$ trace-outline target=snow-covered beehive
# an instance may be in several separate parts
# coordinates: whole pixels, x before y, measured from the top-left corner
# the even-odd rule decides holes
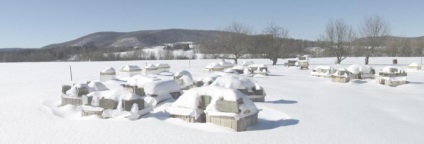
[[[180,85],[179,85],[173,80],[162,80],[158,81],[155,81],[147,83],[144,86],[144,91],[147,97],[145,99],[146,103],[147,103],[152,106],[156,106],[159,103],[172,97],[172,98],[177,99],[181,94],[181,90]]]
[[[407,79],[407,73],[399,68],[391,66],[386,66],[379,72],[377,76],[376,81],[381,84],[391,86],[396,86],[401,85],[406,83]]]
[[[134,93],[140,96],[144,96],[145,95],[144,90],[144,85],[147,83],[155,81],[159,81],[160,79],[156,77],[152,76],[136,75],[128,79],[128,81],[123,85],[124,89],[132,93]]]
[[[237,90],[243,93],[253,101],[258,102],[264,102],[266,94],[264,90],[258,83],[251,79],[247,77],[238,75],[228,75],[226,76],[219,77],[210,85],[215,86],[217,86],[229,88]]]
[[[240,92],[236,90],[222,87],[212,86],[203,87],[195,88],[191,89],[185,93],[169,107],[165,110],[170,114],[170,117],[177,118],[190,122],[204,122],[211,123],[222,126],[230,128],[236,131],[244,131],[249,125],[253,125],[257,123],[258,119],[258,110],[255,105],[247,96]]]
[[[339,69],[335,72],[335,73],[331,75],[331,78],[332,82],[345,83],[349,82],[350,80],[350,72],[347,70],[343,68]]]
[[[308,68],[309,66],[309,56],[307,55],[303,55],[305,56],[301,56],[298,58],[298,62],[300,69],[310,69]]]
[[[422,66],[419,64],[414,62],[414,63],[409,64],[407,67],[408,70],[411,71],[417,71],[421,70]]]
[[[333,68],[329,66],[318,66],[314,68],[311,73],[312,76],[323,77],[329,77],[335,72],[334,68]]]
[[[371,79],[375,77],[375,69],[373,67],[366,65],[360,65],[354,64],[350,66],[346,69],[351,73],[351,78],[354,79],[364,79],[371,78]]]
[[[223,71],[224,68],[221,64],[217,63],[211,63],[205,67],[204,70],[205,71],[211,72],[216,71]]]
[[[141,70],[138,66],[134,65],[127,65],[123,67],[122,67],[120,71],[121,73],[120,75],[124,77],[132,77],[132,76],[141,74]]]
[[[76,106],[79,106],[83,104],[82,100],[82,96],[87,95],[88,93],[93,91],[93,89],[89,87],[86,83],[78,83],[76,84],[75,84],[66,91],[66,92],[61,95],[61,105],[63,106],[68,104]]]
[[[115,89],[111,90],[99,91],[90,92],[87,96],[90,100],[90,102],[86,104],[82,107],[82,116],[97,115],[102,116],[100,117],[106,118],[115,117],[123,115],[129,115],[129,111],[135,111],[137,112],[145,108],[144,105],[144,101],[142,97],[136,94],[127,91],[123,89]]]
[[[114,68],[113,67],[110,67],[106,68],[100,72],[100,81],[102,82],[115,79],[116,75],[116,72]]]
[[[224,69],[231,68],[235,65],[233,63],[229,62],[222,60],[224,61],[222,61],[217,64],[220,64],[223,68]]]
[[[170,70],[170,65],[166,63],[159,63],[155,65],[158,69],[159,72],[169,72]]]
[[[147,65],[146,65],[142,71],[143,76],[144,75],[155,74],[159,73],[159,72],[158,68],[154,65],[153,64],[149,64]]]
[[[253,64],[248,66],[249,68],[253,73],[253,74],[257,74],[266,75],[266,77],[269,73],[269,71],[266,65],[262,64]]]
[[[187,70],[184,70],[180,71],[174,74],[174,80],[180,85],[181,89],[186,90],[193,86],[193,78],[190,72],[186,71]]]
[[[243,74],[245,69],[249,67],[241,65],[237,65],[231,68],[234,70],[239,74]]]
[[[193,82],[194,86],[199,87],[205,86],[209,86],[211,84],[219,77],[221,76],[219,75],[212,75],[214,76],[202,77],[198,78]]]

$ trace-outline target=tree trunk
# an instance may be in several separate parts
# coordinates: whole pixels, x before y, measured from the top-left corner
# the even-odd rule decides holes
[[[234,61],[236,65],[238,64],[237,60],[239,59],[235,58],[234,57]]]
[[[340,64],[342,60],[341,61],[341,57],[337,57],[336,64]]]
[[[369,63],[369,56],[368,54],[365,58],[365,65],[368,65]]]
[[[272,65],[276,65],[276,64],[278,60],[277,58],[273,59],[272,60]]]

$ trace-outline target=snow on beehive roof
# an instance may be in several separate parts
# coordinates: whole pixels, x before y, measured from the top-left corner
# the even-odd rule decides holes
[[[185,70],[181,70],[183,71],[180,71],[174,74],[174,76],[178,77],[181,76],[187,76],[192,77],[191,73]]]
[[[140,71],[141,70],[138,66],[134,65],[125,65],[127,66],[123,66],[121,69],[121,71]]]
[[[346,69],[353,74],[359,74],[361,71],[361,65],[355,64],[354,64],[350,66]]]
[[[234,64],[230,62],[222,61],[224,62],[219,62],[220,65],[224,67],[234,66]]]
[[[421,65],[415,62],[412,63],[407,66],[421,66]]]
[[[241,65],[242,65],[246,66],[251,65],[255,63],[252,61],[242,61]]]
[[[385,66],[382,70],[381,72],[390,73],[398,73],[405,72],[399,68],[392,66]]]
[[[105,73],[115,73],[115,69],[112,67],[108,67],[104,69],[100,72]]]
[[[170,65],[166,63],[159,63],[155,65],[156,67],[161,68],[170,68]]]
[[[155,95],[153,94],[159,95],[168,94],[171,92],[178,92],[182,89],[180,89],[180,85],[177,84],[176,81],[172,80],[159,80],[161,81],[157,81],[146,83],[144,86],[144,90],[147,96],[148,95]]]
[[[65,92],[68,96],[75,97],[79,96],[78,95],[78,92],[80,88],[86,88],[88,91],[89,92],[95,91],[85,83],[77,83],[73,85],[69,90]]]
[[[235,66],[231,69],[243,70],[247,67],[242,65],[241,65],[237,65]]]
[[[127,93],[122,96],[122,100],[130,100],[138,99],[142,98],[138,95],[134,93]]]
[[[211,63],[207,65],[206,68],[222,68],[223,66],[221,64],[217,63]]]
[[[156,77],[151,76],[135,75],[136,76],[132,76],[126,83],[126,85],[132,86],[143,87],[144,87],[145,84],[153,81],[159,81],[160,79]]]
[[[349,75],[349,71],[343,68],[341,68],[336,71],[336,72],[332,74],[333,76],[344,77],[346,78],[349,77],[350,73]]]
[[[252,64],[248,66],[251,67],[259,67],[263,68],[264,67],[268,67],[264,64]]]
[[[158,68],[156,66],[152,64],[149,64],[144,67],[146,68]]]
[[[178,98],[167,110],[169,113],[174,114],[189,115],[197,117],[202,113],[198,113],[198,107],[200,103],[200,96],[211,96],[211,102],[206,108],[205,113],[216,113],[220,114],[227,115],[228,113],[219,112],[216,107],[216,101],[220,100],[231,101],[236,101],[240,99],[244,102],[240,107],[242,113],[238,114],[230,113],[230,115],[242,117],[254,114],[258,112],[258,110],[253,102],[245,95],[239,91],[227,88],[214,86],[203,87],[195,88],[191,89]],[[249,111],[245,116],[243,112],[247,110]]]
[[[313,69],[315,70],[320,69],[325,69],[329,70],[330,69],[334,69],[330,66],[317,66]]]
[[[110,90],[101,82],[96,81],[92,81],[88,84],[88,88],[89,87],[94,90],[97,91],[101,91]]]
[[[210,85],[224,87],[234,89],[249,89],[256,86],[254,82],[250,79],[244,76],[234,75],[229,75],[225,76],[219,77]]]

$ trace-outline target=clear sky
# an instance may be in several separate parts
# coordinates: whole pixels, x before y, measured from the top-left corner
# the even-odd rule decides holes
[[[176,28],[193,29],[216,30],[229,25],[233,22],[241,23],[252,27],[256,33],[260,33],[262,29],[272,22],[289,30],[289,34],[292,38],[315,40],[323,33],[325,25],[329,19],[341,18],[354,27],[358,27],[365,16],[379,15],[385,18],[390,24],[392,31],[392,35],[413,37],[418,36],[424,36],[424,0],[352,0],[348,1],[342,0],[218,0],[211,1],[201,0],[0,0],[0,48],[11,47],[41,47],[49,44],[69,41],[94,32],[105,31],[112,31],[125,32],[142,30]]]

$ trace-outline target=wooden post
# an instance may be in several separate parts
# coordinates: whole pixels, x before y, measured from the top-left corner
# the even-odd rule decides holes
[[[70,64],[69,69],[70,67],[70,73],[71,81],[73,81],[72,73],[72,69]]]

